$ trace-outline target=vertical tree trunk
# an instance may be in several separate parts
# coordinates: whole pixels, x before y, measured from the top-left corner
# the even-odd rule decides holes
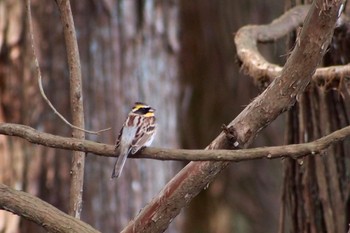
[[[349,200],[349,179],[348,175],[350,167],[345,163],[347,159],[346,152],[348,149],[346,141],[335,145],[329,148],[319,155],[311,155],[303,159],[297,161],[289,159],[285,161],[285,172],[283,196],[283,203],[285,211],[283,212],[281,225],[281,232],[317,232],[338,233],[347,231],[349,211],[347,204]],[[350,100],[349,96],[343,82],[336,85],[332,82],[319,85],[311,84],[306,92],[299,99],[296,105],[288,115],[287,126],[288,137],[285,143],[300,143],[312,141],[342,127],[349,125],[349,107],[346,103]],[[334,36],[329,50],[324,59],[324,65],[347,64],[350,59],[348,52],[349,48],[348,22],[342,26],[336,28]]]
[[[88,139],[114,144],[123,122],[133,103],[137,101],[143,101],[155,108],[158,122],[158,131],[153,145],[163,147],[178,147],[177,126],[178,81],[177,55],[179,50],[178,35],[178,4],[176,0],[167,2],[153,1],[115,1],[71,2],[77,32],[82,68],[86,128],[96,130],[112,126],[112,130],[99,136],[87,135]],[[127,162],[121,177],[116,180],[110,180],[114,159],[107,159],[88,154],[86,161],[82,219],[104,233],[120,231],[160,189],[173,174],[173,163],[150,160],[131,160]],[[0,11],[4,8],[9,25],[17,22],[17,34],[12,33],[9,37],[17,35],[16,39],[0,41],[1,109],[3,113],[2,121],[26,124],[38,129],[58,135],[70,136],[71,130],[58,119],[42,100],[38,92],[37,81],[32,74],[30,44],[24,39],[27,31],[24,21],[24,6],[20,1],[16,2],[9,1],[7,5],[0,4]],[[2,151],[0,167],[0,182],[22,189],[34,194],[67,212],[68,208],[70,157],[69,152],[36,146],[15,138],[2,138]],[[68,92],[68,71],[58,9],[53,1],[42,4],[33,0],[32,7],[35,32],[35,44],[43,74],[45,91],[52,102],[63,115],[70,119]],[[0,231],[18,227],[18,218],[15,218],[13,227],[8,225],[10,221],[6,220],[6,226],[2,225],[4,212],[0,212]],[[21,224],[23,232],[39,232],[40,228],[28,222]],[[19,12],[17,21],[9,21],[14,15],[7,6],[16,6]],[[170,229],[170,232],[178,227],[175,222]]]

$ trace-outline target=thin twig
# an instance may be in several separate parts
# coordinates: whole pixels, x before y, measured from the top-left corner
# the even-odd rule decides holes
[[[34,63],[35,64],[36,74],[38,82],[40,93],[45,101],[56,115],[66,124],[72,128],[75,129],[91,134],[99,135],[101,133],[109,130],[112,128],[108,128],[96,131],[92,131],[81,128],[72,124],[61,114],[60,114],[48,98],[45,93],[42,83],[42,78],[40,66],[37,57],[35,50],[34,43],[34,37],[32,20],[31,11],[30,0],[27,0],[27,17],[29,28],[29,33]]]
[[[247,149],[233,150],[195,150],[179,149],[153,148],[147,148],[129,158],[143,158],[161,160],[199,161],[228,161],[237,162],[249,160],[263,159],[292,158],[296,159],[309,155],[316,155],[334,143],[341,141],[350,136],[350,125],[312,142],[280,146],[264,147]],[[0,134],[11,136],[16,136],[24,139],[32,143],[54,148],[81,151],[107,157],[115,157],[119,153],[115,153],[115,149],[114,145],[103,144],[87,140],[58,136],[46,133],[40,132],[28,126],[18,124],[4,123],[0,123]]]

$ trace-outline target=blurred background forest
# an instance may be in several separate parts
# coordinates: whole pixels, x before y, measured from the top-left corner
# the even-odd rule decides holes
[[[260,91],[252,79],[240,73],[235,54],[233,35],[243,25],[268,23],[283,13],[285,8],[284,1],[248,0],[244,1],[178,0],[159,1],[153,0],[138,1],[134,0],[71,1],[78,39],[82,68],[86,128],[94,130],[112,127],[111,131],[106,132],[99,136],[87,135],[87,139],[113,144],[126,115],[135,101],[144,101],[155,108],[159,126],[154,146],[176,148],[204,148],[219,134],[222,125],[231,121]],[[215,233],[235,232],[246,233],[277,232],[281,200],[283,174],[281,160],[261,160],[233,164],[227,169],[180,214],[166,232]],[[40,95],[34,72],[26,21],[24,1],[0,0],[0,121],[25,124],[42,131],[58,135],[71,136],[71,130],[49,108]],[[117,180],[110,180],[114,160],[88,154],[86,163],[82,219],[104,233],[120,231],[185,163],[134,159],[127,162],[122,177]],[[33,194],[67,212],[69,195],[71,152],[33,145],[18,138],[5,137],[0,135],[0,182]],[[43,76],[44,88],[49,98],[61,113],[70,120],[68,71],[60,16],[55,2],[32,0],[35,46]],[[283,115],[257,136],[254,146],[283,145],[285,123]],[[41,228],[32,223],[0,210],[0,232],[44,232]],[[262,46],[261,50],[271,63],[284,64],[287,41],[280,41],[276,44]]]

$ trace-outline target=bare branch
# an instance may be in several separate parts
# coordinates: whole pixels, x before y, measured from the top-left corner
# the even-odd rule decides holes
[[[129,157],[132,158],[144,158],[162,160],[199,161],[228,161],[237,162],[256,159],[261,159],[265,158],[270,159],[283,158],[288,157],[296,159],[308,155],[316,155],[334,143],[341,141],[350,136],[350,125],[312,142],[306,143],[281,146],[266,147],[235,150],[195,150],[177,149],[155,148],[146,148],[141,152]],[[109,145],[86,140],[81,140],[74,138],[63,137],[45,133],[39,132],[32,128],[24,125],[5,123],[0,123],[0,134],[20,137],[32,143],[55,148],[70,150],[82,151],[88,153],[93,153],[97,155],[109,157],[114,157],[119,153],[115,153],[114,145]]]
[[[243,27],[236,33],[235,40],[235,44],[237,48],[237,54],[242,63],[242,68],[245,73],[252,77],[263,86],[267,86],[274,78],[280,76],[282,71],[282,67],[268,62],[261,54],[258,49],[258,43],[264,43],[274,41],[285,36],[302,24],[311,5],[298,5],[288,11],[268,25],[250,25]],[[334,66],[318,68],[312,78],[314,82],[319,85],[333,87],[337,87],[343,78],[350,76],[350,65],[337,65],[339,66]],[[296,44],[297,46],[300,42],[300,39]]]
[[[61,114],[60,114],[48,98],[45,93],[42,83],[42,78],[41,71],[37,56],[35,51],[34,44],[34,39],[33,26],[31,13],[30,0],[27,0],[26,5],[27,3],[27,17],[29,30],[29,34],[31,45],[31,47],[36,73],[40,93],[44,100],[49,106],[52,110],[63,122],[69,126],[74,129],[80,130],[87,133],[92,134],[98,135],[103,132],[110,130],[112,128],[108,128],[97,131],[92,131],[81,128],[76,126],[72,124]]]
[[[57,3],[59,10],[63,27],[69,69],[70,79],[70,97],[71,109],[73,124],[80,128],[84,128],[84,120],[83,101],[81,69],[79,53],[73,17],[69,0],[57,0]],[[71,181],[70,194],[69,213],[77,218],[80,218],[82,207],[83,181],[84,181],[85,154],[78,151],[73,151],[72,165],[71,170]],[[74,138],[81,139],[85,139],[85,135],[83,131],[75,129],[73,129],[72,134]]]
[[[5,123],[0,123],[0,134],[19,137],[23,138],[32,143],[54,148],[79,151],[85,152],[89,152],[100,155],[107,156],[114,156],[114,146],[105,144],[97,143],[92,141],[84,140],[73,138],[63,137],[41,132],[37,131],[29,126],[17,124]]]
[[[8,211],[23,217],[40,225],[49,232],[55,232],[59,233],[74,232],[98,233],[98,231],[94,229],[89,225],[81,221],[66,214],[49,204],[36,197],[24,192],[15,190],[10,188],[6,185],[0,184],[0,209]]]

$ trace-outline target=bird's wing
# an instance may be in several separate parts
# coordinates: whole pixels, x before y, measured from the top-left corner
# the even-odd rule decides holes
[[[154,135],[156,128],[155,123],[154,125],[154,120],[150,121],[150,124],[145,125],[145,126],[138,129],[137,131],[134,139],[131,146],[131,154],[134,154],[142,148],[149,145],[153,140]]]

